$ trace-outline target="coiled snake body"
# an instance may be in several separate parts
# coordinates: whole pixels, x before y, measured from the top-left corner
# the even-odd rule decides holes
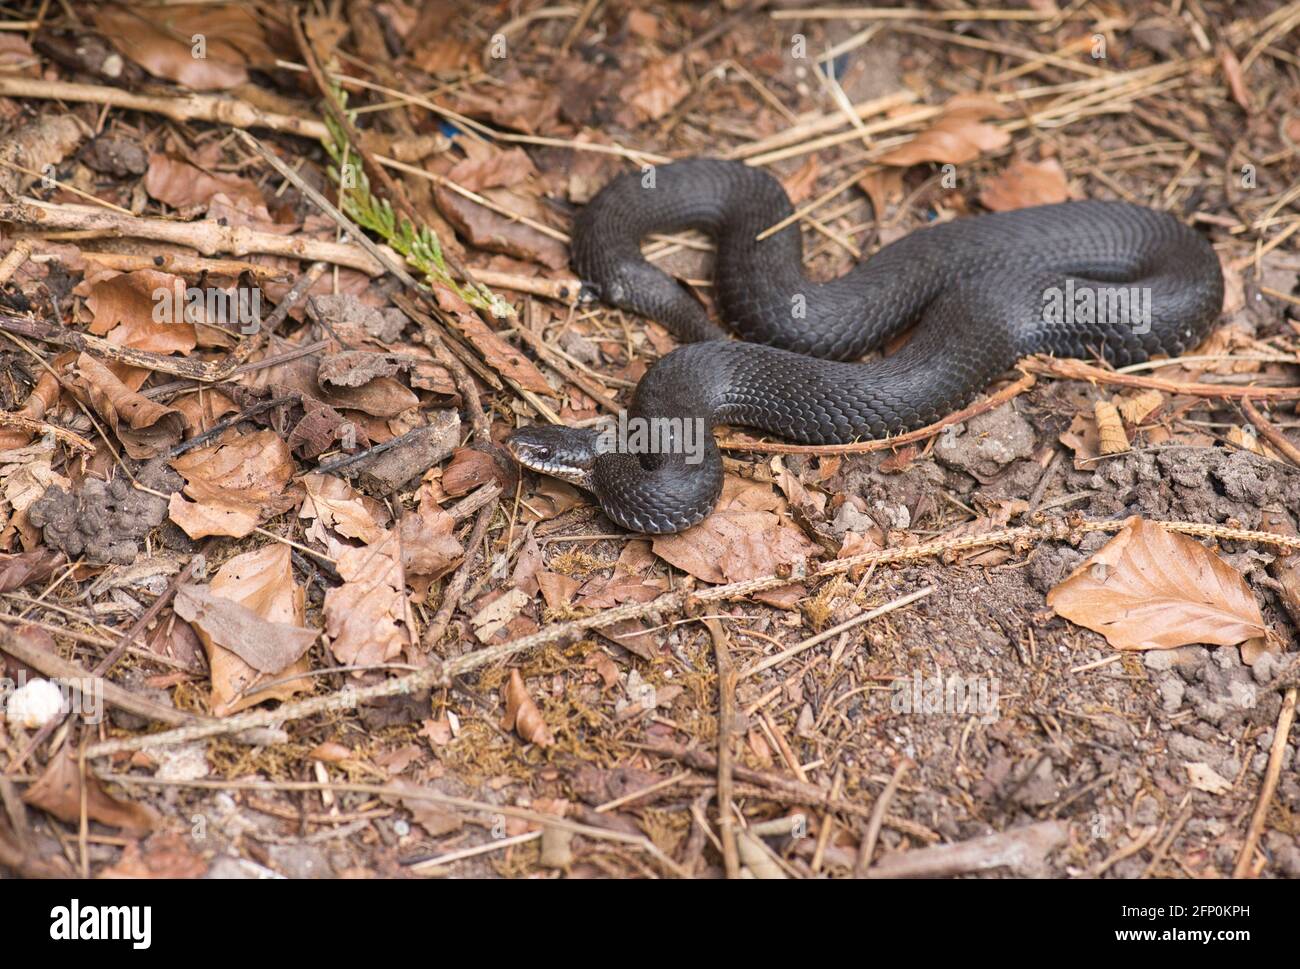
[[[755,237],[793,212],[782,186],[766,172],[729,160],[694,159],[619,177],[600,191],[575,220],[572,251],[576,270],[604,302],[656,319],[687,343],[654,363],[635,389],[628,422],[658,418],[655,453],[604,446],[597,430],[536,426],[516,431],[506,445],[523,465],[576,482],[594,493],[606,514],[624,528],[651,533],[679,532],[708,516],[721,492],[723,471],[711,428],[722,423],[749,426],[806,444],[843,443],[900,432],[933,423],[964,404],[1023,355],[1101,356],[1118,366],[1185,351],[1206,336],[1222,305],[1223,281],[1217,256],[1202,237],[1166,213],[1123,202],[1070,202],[960,219],[913,232],[889,245],[839,278],[817,283],[804,276],[800,229],[795,223],[758,242]],[[715,299],[725,320],[749,343],[729,340],[685,289],[643,257],[639,243],[647,234],[697,228],[716,238]],[[913,324],[916,328],[902,350],[883,358],[853,363]],[[699,442],[691,440],[691,426],[706,428]]]

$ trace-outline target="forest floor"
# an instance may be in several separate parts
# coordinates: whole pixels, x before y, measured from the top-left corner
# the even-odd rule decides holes
[[[459,2],[243,3],[140,9],[32,2],[8,5],[29,23],[0,34],[0,665],[11,703],[0,711],[0,875],[673,877],[1012,876],[1140,878],[1300,877],[1295,709],[1300,641],[1300,3],[1226,2],[912,5],[897,18],[785,3]],[[781,179],[797,209],[809,274],[824,280],[925,224],[1068,199],[1123,199],[1169,211],[1211,241],[1225,272],[1224,314],[1206,342],[1180,358],[1115,370],[1102,361],[1027,360],[963,413],[901,440],[812,449],[724,429],[727,485],[716,513],[688,532],[651,539],[619,530],[581,490],[517,469],[499,445],[516,426],[616,415],[645,369],[676,344],[660,325],[582,298],[567,252],[572,215],[616,174],[699,154],[746,160]],[[648,240],[646,253],[710,305],[711,241],[691,232]],[[36,679],[81,686],[45,711]]]

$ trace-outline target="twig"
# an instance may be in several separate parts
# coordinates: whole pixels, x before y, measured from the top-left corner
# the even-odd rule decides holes
[[[180,584],[193,575],[197,557],[184,568],[177,572],[161,595],[157,597],[132,625],[113,648],[95,667],[90,676],[99,681],[107,675],[140,635],[173,598]],[[55,717],[40,728],[22,752],[11,762],[6,770],[6,774],[15,774],[43,742],[71,715],[71,710],[61,716]]]
[[[677,611],[689,600],[703,602],[740,598],[792,582],[791,575],[771,575],[691,592],[683,590],[667,593],[645,603],[631,603],[542,629],[537,632],[460,656],[443,664],[434,663],[418,672],[361,688],[349,686],[330,694],[284,704],[277,709],[250,711],[232,716],[214,724],[204,723],[152,735],[120,738],[90,747],[88,757],[95,758],[149,747],[176,744],[304,718],[316,714],[349,710],[366,701],[394,695],[407,695],[435,685],[449,685],[452,678],[581,633],[656,612]],[[1051,519],[1040,525],[1029,525],[874,551],[826,563],[802,577],[812,581],[867,566],[919,560],[952,552],[1009,543],[1080,538],[1087,532],[1120,530],[1125,522],[1113,520],[1071,523]],[[1158,522],[1169,530],[1185,534],[1300,549],[1300,538],[1202,523]]]
[[[327,135],[326,127],[318,121],[263,111],[246,102],[229,98],[195,94],[177,97],[138,95],[119,88],[4,75],[0,77],[0,95],[16,98],[52,99],[97,104],[124,109],[157,113],[178,122],[203,121],[229,125],[239,128],[263,128],[295,134],[319,140]]]
[[[1277,400],[1300,399],[1300,387],[1238,387],[1224,385],[1177,381],[1109,371],[1075,360],[1035,356],[1020,362],[1021,369],[1064,378],[1148,389],[1158,389],[1170,394],[1231,398],[1265,398]]]
[[[242,256],[254,253],[275,255],[312,261],[320,260],[358,270],[372,276],[381,275],[384,266],[356,245],[258,231],[245,226],[225,225],[213,220],[185,222],[125,216],[86,206],[45,203],[30,198],[0,205],[0,220],[56,230],[98,230],[113,238],[133,237],[188,246],[207,256],[225,253]]]
[[[1160,830],[1158,825],[1153,824],[1146,827],[1126,845],[1118,849],[1092,869],[1091,876],[1097,878],[1114,865],[1121,861],[1138,853],[1158,835]]]
[[[928,596],[935,591],[931,585],[894,600],[878,608],[864,612],[838,625],[806,639],[750,667],[741,673],[739,679],[744,680],[781,664],[798,654],[865,622],[910,604]]]
[[[33,435],[43,435],[48,434],[67,445],[87,453],[94,453],[94,445],[87,439],[65,428],[13,412],[0,411],[0,426],[8,426]],[[4,329],[1,320],[0,329]]]
[[[686,873],[647,837],[612,829],[598,828],[558,816],[504,804],[495,804],[442,794],[426,787],[400,787],[365,783],[331,782],[223,780],[175,780],[105,772],[95,774],[101,781],[128,786],[144,786],[220,790],[249,790],[279,792],[292,791],[323,791],[361,793],[402,800],[428,801],[448,807],[493,815],[501,815],[518,818],[538,825],[555,827],[588,837],[618,842],[639,848],[657,860],[666,870],[678,877],[687,877]]]
[[[286,404],[296,403],[300,401],[301,395],[296,393],[291,395],[279,397],[257,403],[236,414],[217,422],[205,431],[171,448],[164,456],[168,459],[175,458],[205,444],[225,431],[264,412]]]
[[[900,761],[885,788],[875,803],[860,849],[854,869],[855,877],[861,878],[869,868],[874,851],[888,806],[901,784],[903,777],[914,762],[905,757]]]
[[[742,783],[736,786],[736,793],[747,796],[755,796],[813,807],[842,815],[868,818],[873,810],[858,802],[840,800],[834,792],[808,783],[735,765],[732,772]],[[669,743],[632,745],[671,758],[703,772],[717,773],[717,757],[705,750]],[[884,826],[931,844],[940,841],[940,836],[926,827],[908,819],[886,814],[884,818]]]
[[[1283,759],[1292,725],[1294,721],[1297,701],[1297,687],[1292,687],[1286,692],[1270,749],[1269,760],[1257,803],[1240,853],[1233,874],[1233,878],[1243,878],[1249,875],[1253,862],[1254,853],[1267,819],[1268,810],[1279,781]]]
[[[1263,437],[1296,465],[1300,467],[1300,449],[1287,438],[1284,433],[1265,418],[1247,396],[1241,400],[1241,407],[1246,416]]]
[[[10,251],[0,263],[0,286],[6,284],[14,274],[27,260],[31,254],[31,243],[26,240],[20,239],[15,241]]]
[[[453,575],[445,585],[440,606],[421,638],[424,649],[432,649],[437,646],[448,627],[455,610],[461,603],[461,599],[477,559],[479,546],[483,543],[497,506],[496,500],[492,500],[479,510],[466,545],[464,558]]]
[[[88,683],[93,679],[93,674],[82,667],[25,640],[21,635],[0,629],[0,649],[48,677],[62,679],[73,682]],[[191,714],[141,698],[111,681],[100,679],[95,681],[95,688],[99,690],[104,702],[147,719],[171,725],[210,725],[212,721],[201,721]]]
[[[723,847],[724,866],[729,879],[740,878],[740,863],[735,824],[734,790],[733,785],[737,678],[726,631],[717,619],[704,617],[703,622],[714,644],[719,697],[719,707],[717,731],[717,802],[719,836]]]

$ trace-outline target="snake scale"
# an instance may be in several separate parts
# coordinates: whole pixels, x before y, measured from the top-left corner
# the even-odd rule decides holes
[[[1024,355],[1099,356],[1120,367],[1189,349],[1209,332],[1222,306],[1223,282],[1219,261],[1207,240],[1168,213],[1120,201],[1076,201],[961,218],[922,228],[894,241],[837,279],[815,282],[804,274],[800,228],[795,222],[761,240],[755,237],[792,215],[792,203],[775,177],[739,162],[694,158],[618,177],[603,188],[576,217],[571,255],[580,277],[604,303],[658,320],[685,344],[654,363],[636,386],[626,423],[655,426],[650,438],[617,437],[593,428],[529,426],[513,432],[506,446],[522,465],[572,481],[594,493],[609,519],[635,532],[666,533],[684,530],[709,515],[721,492],[724,471],[711,428],[721,423],[751,427],[804,444],[834,444],[889,435],[933,423],[959,408]],[[719,313],[743,341],[729,339],[687,290],[644,258],[639,244],[648,234],[699,229],[716,239],[715,292]],[[894,354],[860,361],[912,325],[910,339]]]

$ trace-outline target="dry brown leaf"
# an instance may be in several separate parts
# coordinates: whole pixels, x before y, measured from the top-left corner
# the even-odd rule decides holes
[[[11,74],[21,74],[34,77],[40,77],[40,59],[26,40],[10,33],[0,34],[0,73]]]
[[[904,195],[904,172],[896,168],[885,167],[871,172],[859,179],[858,184],[871,200],[875,218],[879,221],[885,220],[888,208],[902,199]]]
[[[470,622],[480,642],[486,642],[509,624],[530,601],[530,596],[518,588],[513,588],[502,592],[471,615]]]
[[[942,114],[912,140],[882,155],[878,160],[883,164],[904,167],[925,162],[960,164],[973,161],[983,152],[999,149],[1010,143],[1010,133],[981,120],[988,117],[1000,117],[1006,114],[1005,108],[989,95],[958,95],[948,101]]]
[[[224,90],[248,81],[247,66],[273,65],[277,56],[269,47],[260,21],[250,8],[239,5],[187,4],[145,8],[109,5],[95,9],[93,16],[96,27],[121,53],[156,76],[177,82],[195,91]],[[195,35],[202,35],[206,49],[202,58],[195,56]]]
[[[449,106],[460,113],[476,118],[487,118],[500,127],[535,134],[551,130],[559,112],[560,100],[553,85],[547,85],[536,79],[516,75],[506,87],[495,89],[489,94],[475,92],[463,88],[457,92]]]
[[[330,475],[308,474],[302,480],[307,494],[297,516],[303,519],[314,519],[322,526],[331,528],[341,535],[371,544],[385,536],[389,518],[387,510],[377,501],[354,490],[346,481]],[[313,529],[308,535],[324,542],[324,534]]]
[[[435,292],[440,307],[449,314],[451,323],[483,357],[487,364],[503,376],[514,380],[524,389],[549,396],[555,393],[540,370],[519,350],[508,343],[485,323],[455,292],[444,286],[436,285]]]
[[[382,539],[364,548],[342,548],[336,555],[336,568],[344,580],[343,585],[327,590],[324,602],[325,630],[331,650],[340,663],[367,665],[387,662],[398,656],[409,641],[397,532],[391,530]]]
[[[492,188],[510,188],[526,185],[538,177],[538,172],[529,156],[518,147],[505,150],[495,150],[462,160],[449,170],[447,178],[464,188],[479,193]]]
[[[439,578],[461,561],[465,552],[455,534],[456,522],[452,515],[437,504],[429,487],[421,488],[419,511],[408,510],[403,513],[400,526],[404,567],[410,584],[415,585],[412,579],[418,577],[427,592],[428,583]]]
[[[509,481],[507,472],[493,455],[473,447],[462,447],[454,452],[450,463],[444,468],[441,481],[443,490],[446,495],[454,497],[466,494],[482,485],[494,480],[500,483],[505,490],[514,485]]]
[[[1072,450],[1074,454],[1073,464],[1076,470],[1093,470],[1095,462],[1100,454],[1100,434],[1095,420],[1076,413],[1069,428],[1058,437],[1060,443]]]
[[[1240,574],[1199,542],[1134,516],[1112,540],[1048,593],[1047,603],[1060,616],[1102,634],[1112,646],[1121,649],[1161,649],[1196,643],[1232,645],[1267,634],[1256,599]]]
[[[218,645],[234,653],[259,672],[278,675],[302,657],[316,640],[319,632],[293,624],[266,620],[250,608],[223,596],[215,594],[208,588],[198,584],[185,584],[178,589],[174,602],[174,611],[197,631],[205,643]]]
[[[991,211],[1005,211],[1032,206],[1064,202],[1070,197],[1064,169],[1056,158],[1049,158],[1039,162],[1033,162],[1018,156],[1000,173],[986,180],[980,192],[980,201]]]
[[[233,557],[217,571],[208,587],[209,593],[242,607],[262,622],[299,629],[315,638],[315,631],[305,629],[305,589],[293,579],[290,546],[277,543]],[[211,633],[216,630],[222,639],[226,630],[209,622],[192,626],[207,653],[211,675],[210,707],[216,716],[226,716],[270,699],[282,700],[312,686],[312,681],[302,678],[311,666],[306,655],[274,674],[263,674],[234,652],[220,644]],[[258,689],[257,683],[271,680],[280,681],[266,689]]]
[[[552,609],[563,609],[569,606],[580,584],[577,580],[572,577],[547,571],[537,572],[536,577],[539,587],[547,606]]]
[[[426,797],[418,797],[419,793],[428,789],[412,782],[402,779],[395,779],[386,786],[399,795],[403,807],[410,812],[414,820],[432,837],[439,837],[454,832],[462,826],[463,822],[460,816]],[[412,796],[405,796],[408,792]]]
[[[128,455],[136,460],[144,460],[161,455],[180,442],[186,421],[180,411],[147,398],[128,387],[102,361],[83,352],[77,359],[77,376],[74,383],[94,410],[105,420],[121,442]]]
[[[25,803],[48,812],[64,822],[76,825],[82,816],[82,776],[74,751],[75,745],[68,743],[55,755],[39,778],[27,789],[22,798]],[[91,820],[135,834],[145,834],[157,827],[160,818],[148,804],[121,801],[107,794],[94,774],[87,774],[85,815]]]
[[[131,842],[126,846],[120,859],[114,864],[100,871],[96,877],[106,879],[161,879],[200,878],[207,873],[209,866],[200,853],[191,848],[184,835],[173,831],[159,831],[143,842]]]
[[[712,514],[698,525],[677,534],[655,536],[652,549],[660,558],[706,582],[719,583],[740,581],[802,567],[820,550],[783,513],[784,502],[767,486],[728,476],[719,504]]]
[[[636,121],[641,122],[657,120],[669,112],[689,94],[691,87],[686,78],[682,55],[672,55],[647,64],[625,85],[619,91],[619,99],[629,107]]]
[[[509,681],[503,690],[506,707],[506,711],[502,723],[503,729],[516,731],[526,742],[535,743],[543,747],[552,746],[554,739],[538,708],[528,693],[522,677],[517,669],[512,669]]]
[[[173,494],[169,504],[169,516],[192,538],[220,535],[242,537],[250,533],[262,519],[286,511],[296,503],[297,498],[284,492],[295,468],[287,445],[274,431],[267,429],[250,434],[233,434],[227,442],[197,449],[173,460],[171,464],[187,481],[183,493],[194,501],[185,501],[179,493]]]
[[[75,291],[86,296],[85,304],[93,316],[89,331],[119,345],[164,354],[178,353],[188,354],[198,345],[195,324],[182,318],[161,322],[154,318],[166,319],[165,314],[158,310],[159,302],[155,295],[161,291],[180,294],[182,309],[187,284],[182,277],[154,270],[140,270],[127,273],[102,273],[84,281]],[[133,389],[138,389],[140,383],[127,381]]]
[[[494,211],[475,201],[437,184],[434,195],[439,211],[469,243],[480,248],[539,263],[551,269],[563,269],[569,262],[568,248],[564,243],[532,226]],[[508,212],[528,217],[543,224],[546,212],[536,198],[503,189],[492,189],[479,193]]]
[[[244,177],[223,173],[213,174],[174,156],[155,152],[150,158],[144,181],[145,190],[152,197],[174,208],[181,209],[196,207],[206,208],[216,194],[222,193],[232,202],[245,207],[253,208],[266,206],[265,198],[254,182]]]
[[[0,553],[0,593],[13,591],[26,585],[46,581],[64,560],[63,554],[46,546],[18,554]]]

